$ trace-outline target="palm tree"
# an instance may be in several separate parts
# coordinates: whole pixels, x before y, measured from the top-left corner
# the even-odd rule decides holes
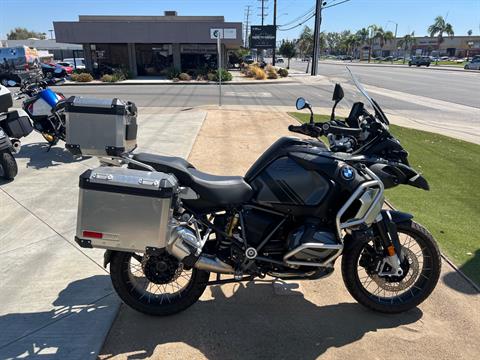
[[[309,55],[312,53],[313,49],[314,37],[313,32],[311,28],[307,26],[305,26],[298,40],[298,47],[300,51],[301,56],[303,57],[308,54]]]
[[[365,45],[363,44],[367,43],[369,36],[369,31],[367,28],[363,28],[359,30],[358,30],[356,34],[358,41],[360,45]]]
[[[410,50],[409,52],[411,53],[411,49],[414,44],[416,43],[416,39],[413,31],[411,34],[405,34],[403,38],[399,40],[398,45],[404,49],[403,64],[405,64],[406,60],[406,54],[407,50]]]
[[[451,37],[454,35],[454,31],[452,26],[451,24],[446,22],[444,18],[441,16],[437,16],[435,19],[433,24],[429,26],[427,30],[430,35],[430,37],[434,37],[437,36],[437,43],[438,51],[440,48],[440,44],[444,41],[443,36],[444,33]],[[436,65],[438,65],[438,57],[437,55]]]
[[[381,56],[383,56],[383,46],[384,48],[386,42],[394,39],[394,34],[390,31],[384,31],[382,27],[378,27],[375,34],[375,38],[379,40],[379,42],[381,49]]]

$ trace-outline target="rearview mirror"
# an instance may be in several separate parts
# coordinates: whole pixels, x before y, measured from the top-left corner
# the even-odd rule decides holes
[[[344,93],[343,89],[341,85],[337,83],[335,86],[332,98],[333,101],[338,102],[343,99],[344,95]]]
[[[12,80],[8,80],[7,83],[8,86],[12,87],[17,85],[17,84],[16,82]]]
[[[296,100],[296,108],[297,110],[301,110],[306,108],[310,108],[310,104],[303,98],[301,97]]]

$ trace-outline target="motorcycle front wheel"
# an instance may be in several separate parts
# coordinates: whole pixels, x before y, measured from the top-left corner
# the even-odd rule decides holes
[[[209,272],[196,269],[186,269],[177,259],[166,253],[151,255],[123,252],[114,252],[111,259],[110,268],[110,274],[113,286],[120,298],[129,306],[136,310],[149,315],[164,316],[174,314],[184,310],[195,303],[203,293],[209,279]]]
[[[401,266],[405,273],[400,277],[396,276],[380,276],[376,270],[378,262],[384,255],[372,241],[355,243],[342,258],[342,276],[348,291],[359,303],[375,311],[392,314],[407,311],[417,306],[425,300],[434,289],[439,279],[441,268],[441,258],[439,249],[433,237],[424,227],[413,221],[397,224],[397,229],[404,259]]]

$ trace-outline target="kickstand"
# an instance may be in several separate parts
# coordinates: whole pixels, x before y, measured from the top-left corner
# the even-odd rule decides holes
[[[52,142],[50,144],[49,142],[49,147],[48,147],[47,151],[48,153],[55,144]]]

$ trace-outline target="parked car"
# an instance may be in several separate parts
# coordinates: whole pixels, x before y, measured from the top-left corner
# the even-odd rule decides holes
[[[64,60],[63,58],[63,63],[67,63],[75,69],[85,69],[86,67],[84,58],[65,58]]]
[[[71,74],[73,73],[74,68],[70,63],[66,62],[59,62],[55,64],[56,67],[60,67],[65,70],[66,74],[70,75]]]
[[[9,86],[9,80],[19,84],[23,78],[41,75],[40,63],[37,50],[24,46],[19,46],[17,47],[10,47],[0,48],[0,84],[6,87]]]
[[[68,73],[67,68],[66,68],[60,65],[53,63],[42,63],[41,66],[42,72],[44,76],[44,77],[49,78],[62,78],[66,76],[71,73],[73,69],[70,66],[69,71]]]
[[[302,62],[306,62],[310,61],[310,57],[308,56],[302,58]]]
[[[476,55],[478,56],[474,56],[472,60],[466,64],[465,63],[464,69],[473,70],[480,70],[480,55]]]
[[[285,63],[284,59],[280,57],[276,59],[276,64],[281,64]]]
[[[408,63],[409,66],[415,65],[415,66],[419,67],[423,65],[429,67],[431,63],[431,61],[430,57],[426,56],[415,56],[411,58]]]
[[[249,55],[245,56],[243,60],[244,62],[244,63],[248,64],[252,64],[254,61],[254,59],[252,55]]]
[[[439,59],[442,61],[448,61],[451,59],[447,56],[444,56]]]
[[[459,58],[453,61],[457,63],[462,63],[468,60],[465,58]]]

